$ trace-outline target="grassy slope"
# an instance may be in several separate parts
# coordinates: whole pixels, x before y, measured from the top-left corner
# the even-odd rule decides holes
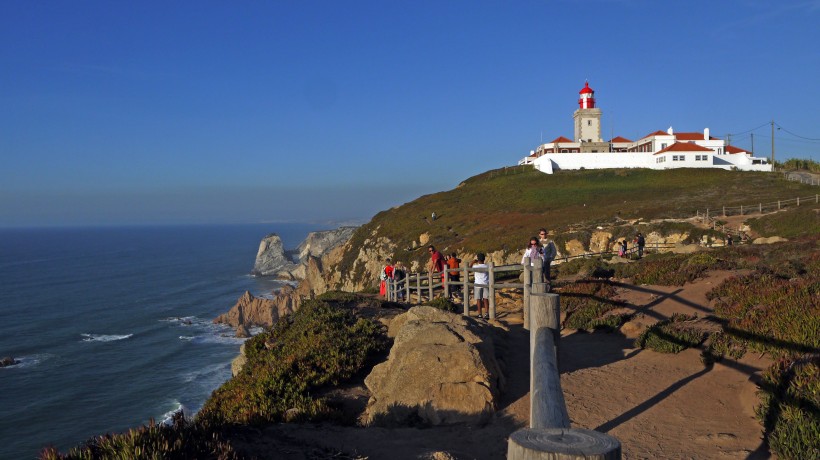
[[[510,171],[494,170],[468,179],[453,190],[424,196],[398,207],[379,213],[353,236],[353,250],[345,256],[339,268],[346,269],[350,267],[365,239],[375,235],[384,236],[399,245],[394,258],[405,261],[426,261],[427,255],[423,248],[412,249],[412,242],[425,232],[430,233],[430,242],[445,251],[471,252],[519,249],[542,226],[561,232],[584,226],[605,224],[618,219],[692,217],[697,209],[764,203],[817,193],[816,187],[785,181],[775,174],[727,171],[714,169],[682,169],[659,171],[638,169],[616,170],[563,171],[549,176],[525,166]],[[436,212],[439,218],[435,222],[430,221],[431,212]]]

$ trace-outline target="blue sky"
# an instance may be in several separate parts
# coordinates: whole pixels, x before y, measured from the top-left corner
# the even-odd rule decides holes
[[[635,139],[656,130],[701,131],[708,126],[715,137],[734,132],[733,143],[749,149],[753,132],[757,155],[770,156],[772,119],[782,128],[776,134],[776,156],[820,159],[820,140],[818,119],[820,68],[820,1],[709,1],[673,2],[604,0],[351,2],[325,1],[169,2],[5,1],[0,9],[0,226],[148,224],[360,220],[421,195],[449,189],[476,173],[515,163],[539,143],[563,135],[572,138],[572,115],[585,80],[589,80],[603,113],[603,132]]]

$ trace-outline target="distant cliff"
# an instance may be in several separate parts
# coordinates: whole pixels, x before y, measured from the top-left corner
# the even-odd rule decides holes
[[[321,257],[330,250],[348,241],[357,227],[346,226],[333,230],[310,232],[305,239],[295,250],[286,251],[280,237],[275,233],[267,235],[261,242],[251,274],[257,276],[274,276],[285,279],[294,280],[300,280],[305,278],[308,259],[312,257]]]

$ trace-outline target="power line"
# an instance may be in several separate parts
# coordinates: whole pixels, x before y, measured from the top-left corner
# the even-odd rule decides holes
[[[778,128],[779,129],[788,133],[796,137],[797,137],[811,141],[820,141],[820,138],[811,138],[802,136],[792,132],[783,127],[777,123],[774,123]]]
[[[727,133],[727,135],[734,137],[734,136],[743,134],[750,133],[753,131],[757,130],[770,124],[770,122],[767,122],[755,128],[740,132],[736,133]]]

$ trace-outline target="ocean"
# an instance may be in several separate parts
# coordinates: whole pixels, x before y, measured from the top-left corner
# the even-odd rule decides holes
[[[188,416],[196,412],[214,389],[230,377],[230,361],[237,356],[241,342],[229,328],[212,324],[212,319],[229,309],[246,289],[259,297],[281,286],[279,281],[249,276],[261,238],[270,233],[279,233],[287,249],[295,248],[310,231],[326,229],[307,224],[260,224],[256,225],[41,229],[0,229],[0,358],[11,355],[22,363],[0,369],[0,459],[35,459],[43,446],[52,445],[64,451],[96,435],[127,430],[153,420],[161,421],[182,407]]]

